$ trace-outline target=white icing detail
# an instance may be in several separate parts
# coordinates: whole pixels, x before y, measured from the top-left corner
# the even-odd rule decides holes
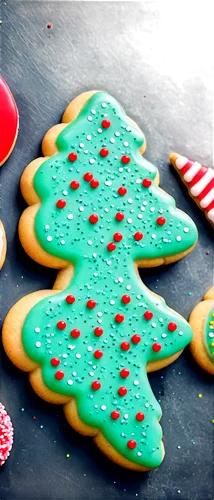
[[[74,382],[70,379],[68,379],[67,383],[68,385],[72,385],[73,383]]]
[[[87,349],[90,353],[93,349],[90,345]]]
[[[126,140],[123,144],[126,148],[129,144]]]
[[[198,172],[200,170],[201,166],[202,165],[197,162],[195,162],[184,175],[184,179],[186,182],[190,182]]]
[[[36,327],[35,330],[36,333],[39,333],[40,332],[40,328],[38,327]]]
[[[46,230],[50,229],[50,225],[45,225],[45,230]]]
[[[106,103],[103,103],[101,104],[102,108],[106,108],[107,107]]]
[[[102,411],[105,411],[107,407],[104,405],[102,405],[101,408]]]
[[[80,148],[84,148],[84,143],[81,143],[79,144]]]
[[[89,120],[87,121],[92,121],[93,118],[90,116],[89,115],[87,119]]]
[[[182,240],[181,236],[177,236],[176,239],[177,241],[181,241]]]
[[[198,196],[203,190],[206,186],[214,177],[214,171],[210,169],[209,168],[205,174],[190,190],[191,194],[194,196]]]
[[[94,159],[90,159],[89,162],[90,164],[94,164],[95,162],[95,160]]]
[[[71,344],[69,346],[68,344],[68,349],[73,350],[77,347],[76,346]]]
[[[73,215],[72,214],[68,214],[67,219],[72,220],[73,219]]]
[[[37,348],[41,347],[41,341],[40,343],[39,341],[35,343],[35,345]]]
[[[188,158],[187,158],[183,156],[179,155],[178,159],[177,157],[175,164],[176,162],[176,166],[179,170],[183,168],[186,163],[188,162]]]
[[[214,223],[214,208],[212,208],[207,214],[209,219]]]
[[[77,359],[80,359],[81,358],[81,354],[77,353],[76,356]]]
[[[206,208],[214,199],[214,188],[212,188],[207,194],[200,202],[200,206],[203,208]]]
[[[190,232],[189,231],[189,228],[187,227],[186,227],[182,230],[186,233]]]
[[[47,241],[52,241],[53,237],[52,239],[52,236],[48,236],[47,239]]]
[[[102,133],[102,129],[100,128],[98,128],[98,133]]]
[[[112,185],[112,181],[111,180],[107,180],[106,182],[105,180],[105,185],[107,186],[111,186]]]

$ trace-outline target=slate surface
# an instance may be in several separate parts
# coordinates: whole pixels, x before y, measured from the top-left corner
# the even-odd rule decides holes
[[[26,256],[20,245],[17,234],[17,223],[25,205],[19,190],[19,179],[26,165],[40,154],[40,146],[44,133],[59,120],[69,101],[81,92],[92,88],[105,89],[114,95],[143,130],[147,139],[147,151],[145,156],[160,168],[161,186],[175,197],[178,207],[189,213],[199,228],[199,242],[194,252],[182,261],[168,267],[144,271],[141,277],[150,288],[164,297],[168,304],[187,318],[192,309],[213,284],[213,233],[203,215],[188,196],[185,189],[168,163],[168,153],[174,150],[195,158],[205,164],[212,165],[212,80],[211,76],[212,42],[211,12],[208,6],[203,11],[200,4],[191,11],[186,3],[185,8],[178,2],[108,3],[37,2],[7,1],[1,3],[1,20],[2,74],[13,91],[20,113],[20,130],[14,153],[0,171],[2,207],[1,216],[8,236],[8,255],[0,277],[2,294],[1,319],[18,299],[34,290],[52,287],[56,272],[37,265]],[[9,461],[0,469],[0,496],[1,500],[61,499],[91,499],[193,500],[212,499],[214,490],[212,482],[213,468],[213,388],[211,377],[200,371],[187,350],[173,365],[150,376],[152,387],[163,408],[162,422],[166,452],[165,460],[158,470],[143,474],[129,472],[119,468],[103,457],[89,438],[84,438],[68,427],[60,407],[54,407],[41,401],[30,388],[27,376],[12,365],[1,350],[1,398],[11,415],[15,428],[15,442]],[[52,22],[52,29],[47,29],[47,22]]]

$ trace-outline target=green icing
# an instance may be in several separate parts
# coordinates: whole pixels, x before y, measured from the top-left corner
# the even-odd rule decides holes
[[[204,330],[204,342],[206,349],[207,353],[214,364],[214,306],[209,312],[209,313],[206,319]]]
[[[42,300],[30,310],[23,327],[23,342],[26,354],[41,365],[43,379],[48,388],[61,394],[75,397],[80,418],[85,423],[100,429],[112,446],[122,455],[137,464],[153,468],[158,466],[162,460],[161,440],[162,432],[158,421],[161,416],[161,409],[153,394],[147,377],[146,368],[147,363],[169,357],[182,349],[192,340],[192,330],[184,319],[166,306],[164,300],[156,296],[143,285],[134,269],[134,260],[174,255],[190,248],[197,241],[197,230],[191,219],[182,212],[176,209],[174,200],[153,183],[147,189],[141,182],[143,178],[155,179],[157,169],[140,155],[139,149],[143,142],[142,133],[130,123],[118,103],[108,94],[96,93],[84,107],[75,121],[67,126],[56,141],[60,152],[42,164],[35,176],[34,187],[43,202],[36,218],[35,230],[38,241],[48,253],[73,263],[75,268],[74,277],[66,290]],[[95,190],[83,178],[84,172],[92,172],[93,178],[99,180],[99,185]],[[113,235],[119,231],[123,237],[111,253],[107,248],[108,243],[114,241]],[[69,161],[68,156],[71,151],[78,153],[78,159],[74,162]],[[66,199],[66,206],[60,209],[55,206],[58,199]],[[91,224],[88,219],[95,212],[99,218],[97,224]],[[121,197],[117,191],[120,186],[127,187],[127,194]],[[124,385],[128,391],[125,396],[120,396],[117,389]],[[120,372],[125,367],[131,372],[127,378],[122,378]],[[159,216],[165,217],[166,222],[162,227],[155,222]],[[75,190],[70,188],[70,183],[76,179],[81,185]],[[116,212],[124,212],[124,220],[118,222],[115,217]],[[65,297],[70,294],[76,298],[74,304],[68,304]],[[127,293],[132,300],[125,305],[120,298]],[[134,234],[140,231],[145,235],[139,242],[134,239]],[[89,309],[86,302],[90,299],[96,300],[96,307]],[[130,338],[135,334],[140,334],[140,342],[136,345]],[[118,323],[115,319],[115,314],[124,314],[124,322]],[[56,325],[61,320],[66,321],[66,329],[60,330]],[[94,334],[95,327],[103,328],[103,335],[98,337]],[[80,329],[80,337],[73,338],[70,332],[74,329]],[[100,381],[101,388],[95,391],[92,387],[92,381]],[[132,450],[126,445],[130,439],[136,441],[136,447]],[[110,128],[104,129],[101,123],[103,119],[110,120]],[[130,157],[129,164],[123,164],[120,159],[124,154]],[[96,350],[103,351],[103,357],[97,360],[93,355]],[[62,369],[64,376],[61,380],[56,380],[55,373]],[[108,156],[100,157],[100,148],[108,148]],[[53,367],[50,360],[56,357],[60,360],[59,366]],[[115,421],[110,414],[115,410],[119,411],[120,417]],[[130,348],[126,351],[120,347],[123,341],[129,342]],[[144,318],[144,313],[149,310],[154,314],[150,320]],[[141,411],[145,417],[143,421],[138,421],[135,415]],[[170,322],[176,323],[174,332],[167,329]],[[152,346],[159,343],[162,349],[156,353]]]

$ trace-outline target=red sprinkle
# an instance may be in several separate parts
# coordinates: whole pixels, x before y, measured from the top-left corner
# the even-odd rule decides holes
[[[125,351],[129,350],[130,348],[130,343],[126,341],[123,341],[121,344],[121,349]]]
[[[78,189],[80,185],[81,184],[77,181],[75,180],[70,183],[70,187],[74,190]]]
[[[103,334],[103,329],[99,327],[96,327],[94,330],[94,334],[99,337],[100,336]]]
[[[104,353],[100,350],[96,350],[94,353],[94,357],[97,359],[98,359],[102,358],[103,354]]]
[[[91,224],[96,224],[98,222],[99,218],[97,214],[92,214],[91,216],[90,214],[89,220]]]
[[[143,234],[140,232],[136,232],[134,235],[134,239],[137,241],[139,241],[143,238]]]
[[[66,328],[66,322],[64,321],[59,321],[57,324],[58,329],[63,330]]]
[[[144,314],[144,318],[147,320],[149,320],[153,318],[153,313],[152,312],[148,310],[148,312],[147,310]]]
[[[64,199],[60,199],[56,202],[56,206],[61,209],[65,207],[66,205],[66,201]]]
[[[135,440],[129,440],[127,443],[127,445],[129,449],[133,449],[136,448],[137,443],[136,442]]]
[[[111,417],[113,420],[117,420],[120,416],[120,412],[116,410],[114,410],[113,412],[112,410]]]
[[[71,152],[68,156],[69,161],[73,162],[77,160],[78,156],[75,152]]]
[[[143,178],[142,184],[144,187],[149,188],[151,186],[152,182],[150,179],[146,178],[144,180]]]
[[[86,172],[84,175],[84,180],[88,182],[90,182],[93,178],[93,174],[90,172]]]
[[[116,313],[115,320],[117,323],[122,323],[124,320],[125,319],[123,314],[119,313],[117,315]]]
[[[49,29],[52,27],[52,23],[48,23],[47,26],[48,30]]]
[[[51,361],[52,366],[56,367],[57,366],[61,363],[60,362],[59,358],[55,357],[56,358],[52,358]]]
[[[95,391],[100,389],[101,387],[101,383],[98,381],[93,381],[92,384],[93,391],[94,389]]]
[[[111,123],[109,120],[104,119],[102,122],[102,127],[106,129],[110,127]]]
[[[166,223],[166,219],[162,216],[158,217],[156,221],[158,225],[162,226]]]
[[[116,213],[115,217],[117,221],[122,221],[124,218],[124,214],[120,212]]]
[[[71,332],[71,336],[74,338],[78,338],[80,335],[80,330],[78,329],[73,329]]]
[[[109,153],[109,152],[106,148],[102,148],[100,151],[100,155],[103,157],[107,157]]]
[[[127,295],[123,295],[121,299],[121,301],[125,304],[126,304],[130,303],[131,299],[131,297],[130,296],[126,294]]]
[[[141,422],[142,421],[144,420],[145,416],[143,412],[138,412],[136,415],[136,419]]]
[[[177,324],[173,322],[170,322],[168,325],[168,330],[172,332],[174,332],[177,328]]]
[[[134,334],[131,339],[134,344],[138,344],[141,340],[141,339],[140,335],[136,334]]]
[[[96,301],[95,301],[92,299],[91,299],[87,301],[87,307],[90,309],[92,309],[96,307]]]
[[[130,161],[130,157],[126,155],[123,155],[121,159],[121,162],[124,164],[128,164]]]
[[[152,346],[153,351],[155,352],[159,352],[162,348],[160,344],[156,342],[156,344],[155,342]]]
[[[124,196],[127,192],[127,189],[123,186],[121,186],[120,188],[119,186],[118,193],[120,196]]]
[[[116,242],[120,242],[121,241],[123,237],[121,233],[117,232],[119,233],[115,233],[113,237]]]
[[[116,244],[114,242],[110,242],[107,246],[107,249],[111,252],[115,250],[116,248]]]
[[[66,302],[69,304],[73,304],[75,301],[75,297],[72,295],[68,295],[66,298]]]
[[[91,187],[93,188],[97,188],[99,185],[99,181],[95,179],[92,179],[90,183]]]
[[[127,394],[128,390],[123,386],[121,386],[118,390],[118,394],[121,396],[125,396]]]
[[[58,380],[62,380],[64,377],[64,372],[61,370],[57,371],[55,374],[55,378]]]
[[[122,378],[126,378],[130,375],[130,371],[128,369],[124,368],[120,371],[120,375]]]

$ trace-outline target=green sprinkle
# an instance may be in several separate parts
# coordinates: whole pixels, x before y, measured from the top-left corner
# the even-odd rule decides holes
[[[212,422],[213,425],[214,423],[214,419],[213,418],[211,422]]]
[[[24,412],[24,408],[21,408],[21,411]]]
[[[188,295],[191,296],[192,296],[192,292],[189,292]]]
[[[70,456],[70,454],[66,454],[66,458],[69,458]]]
[[[199,395],[198,393],[198,397],[201,398],[204,396],[200,393]]]
[[[3,22],[2,19],[1,21],[0,19],[0,26]]]
[[[42,425],[40,425],[40,427],[42,430],[44,426]]]
[[[197,443],[194,441],[191,443],[194,445]]]

